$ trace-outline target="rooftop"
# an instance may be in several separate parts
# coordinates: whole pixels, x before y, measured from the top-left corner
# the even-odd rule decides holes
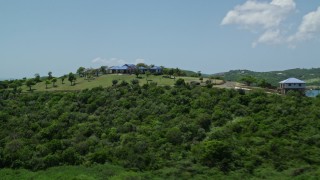
[[[305,82],[301,80],[294,78],[291,78],[287,79],[283,81],[279,82],[279,83],[283,84],[290,83],[296,83],[305,84]]]

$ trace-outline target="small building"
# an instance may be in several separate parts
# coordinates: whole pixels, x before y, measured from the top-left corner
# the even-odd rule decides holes
[[[304,81],[294,78],[290,78],[288,79],[287,79],[283,81],[279,82],[280,86],[280,90],[281,94],[287,94],[287,92],[291,90],[292,91],[298,91],[302,93],[304,93],[304,92],[306,88],[306,83]]]

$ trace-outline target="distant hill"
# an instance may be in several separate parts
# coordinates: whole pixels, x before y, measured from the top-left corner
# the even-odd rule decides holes
[[[293,77],[306,81],[307,85],[320,85],[320,68],[305,69],[295,68],[297,69],[292,69],[281,71],[260,72],[256,72],[248,70],[232,70],[223,74],[226,80],[233,81],[239,81],[242,77],[247,76],[249,75],[259,79],[264,79],[268,82],[275,86],[277,86],[279,82],[288,78]]]

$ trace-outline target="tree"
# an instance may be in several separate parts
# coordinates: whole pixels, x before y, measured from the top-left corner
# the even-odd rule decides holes
[[[258,86],[264,88],[272,88],[272,85],[269,83],[264,79],[260,80],[257,82],[257,84]]]
[[[112,85],[115,86],[117,85],[118,81],[119,80],[114,79],[116,80],[112,80]]]
[[[174,70],[177,76],[182,76],[183,73],[182,72],[179,68],[177,68]]]
[[[170,79],[171,77],[174,73],[174,69],[172,67],[168,72],[169,76],[170,74]]]
[[[29,91],[32,91],[32,86],[36,84],[35,83],[33,79],[30,79],[26,81],[26,86],[29,87]]]
[[[210,88],[214,87],[213,86],[211,79],[210,80],[206,80],[205,83],[206,83],[206,87]]]
[[[50,81],[53,77],[52,76],[52,72],[50,70],[48,73],[48,78]]]
[[[232,162],[232,148],[226,143],[222,141],[212,140],[208,140],[210,141],[204,141],[202,142],[192,149],[196,157],[200,162],[200,163],[209,167],[213,167],[216,166],[220,168],[220,170],[224,171],[225,172],[229,170],[230,163]]]
[[[79,67],[77,71],[77,72],[81,78],[82,77],[84,76],[85,68],[83,67]]]
[[[138,79],[134,79],[132,80],[131,81],[132,85],[136,85],[139,84],[139,80]]]
[[[165,76],[169,75],[169,69],[167,68],[163,68],[163,71],[162,71],[164,75],[167,75]]]
[[[54,78],[50,81],[52,81],[53,87],[55,87],[55,82],[56,84],[57,80],[58,79]]]
[[[139,63],[135,66],[137,67],[141,67],[148,68],[148,67],[149,66],[144,63]]]
[[[146,75],[146,79],[148,82],[148,78],[151,74],[150,71],[146,71],[145,73]]]
[[[246,76],[244,77],[243,77],[239,80],[243,82],[248,86],[251,86],[252,84],[252,83],[256,82],[256,79],[252,76]]]
[[[35,76],[34,81],[34,82],[38,83],[36,82],[41,82],[39,73],[37,73],[33,76]]]
[[[72,85],[75,85],[75,83],[74,83],[76,79],[75,75],[71,72],[70,72],[68,76],[68,81],[70,81],[72,87]]]
[[[175,82],[176,87],[177,86],[184,86],[185,84],[185,80],[180,78]]]
[[[9,84],[9,87],[13,89],[14,92],[16,92],[18,88],[22,85],[22,82],[18,80],[16,80],[12,82]]]
[[[64,84],[64,80],[66,79],[66,75],[62,75],[64,76],[61,76],[61,83]]]
[[[105,70],[109,67],[105,66],[101,66],[100,69],[99,69],[102,74],[106,74],[107,72],[107,70]]]
[[[178,75],[179,74],[175,72],[173,75],[174,79],[175,80]]]
[[[139,78],[140,71],[139,68],[136,68],[134,72],[134,73],[136,76],[136,78]]]
[[[94,75],[97,77],[99,77],[99,69],[95,69],[94,71]]]
[[[198,77],[201,77],[202,75],[201,71],[198,71],[197,73]]]
[[[199,79],[201,82],[202,84],[203,80],[203,77],[200,77]]]
[[[46,89],[48,89],[48,85],[51,83],[50,80],[46,79],[48,80],[45,81]]]

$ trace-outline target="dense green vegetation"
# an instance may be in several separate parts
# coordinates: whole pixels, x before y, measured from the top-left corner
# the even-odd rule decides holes
[[[22,173],[21,177],[28,177],[41,178],[45,172],[59,171],[50,167],[67,166],[72,172],[73,166],[79,167],[84,179],[88,178],[115,177],[138,177],[146,179],[155,178],[168,178],[197,179],[234,177],[257,178],[307,178],[320,176],[320,137],[319,133],[320,127],[320,98],[312,98],[302,97],[292,93],[287,96],[282,96],[256,91],[247,94],[242,91],[219,89],[195,86],[190,86],[181,79],[176,81],[176,87],[164,86],[158,86],[154,83],[145,84],[141,87],[138,83],[119,81],[113,86],[106,88],[99,87],[75,92],[52,92],[16,93],[12,90],[0,90],[0,168],[9,168],[13,169],[22,168],[37,172],[33,173],[25,170],[13,170],[5,169],[0,171],[0,175],[13,177],[17,174]],[[109,169],[117,168],[121,169],[111,174]]]
[[[307,85],[318,86],[320,85],[320,68],[304,69],[296,68],[298,69],[293,69],[281,71],[261,72],[257,72],[246,70],[234,70],[224,73],[225,78],[226,80],[235,81],[239,81],[244,77],[248,76],[252,76],[258,79],[264,79],[268,82],[272,84],[274,86],[278,86],[279,82],[288,78],[293,77],[306,81]]]

